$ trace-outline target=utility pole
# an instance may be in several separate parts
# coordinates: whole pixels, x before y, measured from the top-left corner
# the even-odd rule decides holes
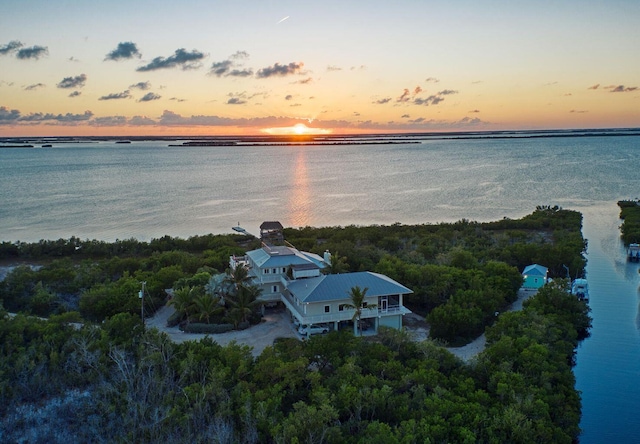
[[[146,281],[144,281],[140,284],[142,284],[142,288],[139,292],[139,297],[141,301],[141,318],[143,330],[144,330],[145,323],[144,314],[144,295],[145,291]]]

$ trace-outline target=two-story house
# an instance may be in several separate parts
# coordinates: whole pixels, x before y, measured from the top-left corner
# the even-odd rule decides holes
[[[386,276],[370,272],[362,272],[324,275],[321,271],[330,265],[331,255],[327,250],[322,258],[316,254],[300,251],[285,241],[283,245],[273,245],[265,242],[263,237],[262,248],[248,252],[243,257],[231,256],[229,267],[246,266],[252,284],[262,289],[260,298],[267,306],[282,303],[288,310],[293,320],[302,325],[326,324],[331,329],[339,329],[352,320],[356,310],[348,307],[352,304],[350,295],[351,289],[357,286],[362,290],[366,289],[365,306],[361,311],[361,321],[374,328],[377,333],[378,326],[387,326],[399,329],[402,327],[402,316],[410,312],[403,304],[403,296],[413,291]]]

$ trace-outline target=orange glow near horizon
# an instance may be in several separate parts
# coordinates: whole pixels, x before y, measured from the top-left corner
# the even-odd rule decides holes
[[[309,128],[304,124],[300,123],[293,126],[287,127],[283,127],[267,128],[260,130],[263,132],[272,135],[323,135],[330,134],[334,131],[328,129],[318,128]]]

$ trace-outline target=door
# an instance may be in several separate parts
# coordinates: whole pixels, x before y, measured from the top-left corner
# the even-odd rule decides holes
[[[388,304],[388,300],[387,296],[383,296],[385,297],[381,297],[380,302],[380,309],[382,313],[386,313],[387,311]]]

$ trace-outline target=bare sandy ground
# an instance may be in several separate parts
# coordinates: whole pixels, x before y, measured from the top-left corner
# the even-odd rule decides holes
[[[199,340],[208,336],[219,344],[224,346],[234,341],[239,344],[251,346],[253,356],[259,356],[266,347],[272,345],[275,338],[296,338],[301,339],[300,335],[295,331],[294,327],[285,311],[271,311],[267,313],[260,324],[241,331],[235,331],[218,334],[204,334],[184,333],[176,327],[167,327],[166,322],[168,318],[174,311],[173,307],[163,306],[152,318],[148,318],[145,322],[148,327],[154,327],[165,333],[175,342],[182,342],[192,340]],[[423,341],[429,338],[429,327],[424,318],[414,313],[405,316],[403,321],[404,327],[408,330],[415,341]],[[485,334],[463,347],[447,347],[447,350],[467,363],[485,349],[486,342]],[[517,299],[508,310],[513,311],[522,309],[522,301],[536,293],[531,291],[520,291]]]

